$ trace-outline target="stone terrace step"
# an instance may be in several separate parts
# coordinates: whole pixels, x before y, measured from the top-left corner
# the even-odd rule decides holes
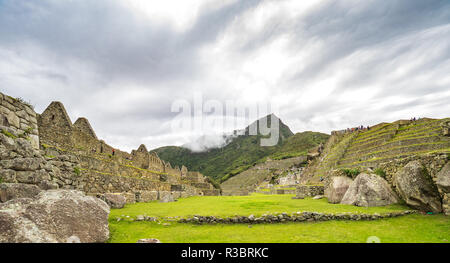
[[[420,137],[414,138],[414,137],[402,140],[395,140],[387,142],[371,147],[365,147],[357,151],[353,151],[349,152],[345,155],[343,159],[347,159],[362,156],[384,150],[396,147],[403,147],[411,145],[431,143],[441,142],[443,140],[438,134],[432,136]]]
[[[429,151],[437,150],[450,147],[450,142],[434,142],[428,143],[413,145],[401,146],[391,148],[377,152],[370,153],[365,155],[353,157],[354,158],[342,159],[340,160],[339,165],[343,165],[350,164],[357,162],[364,162],[372,159],[405,154],[411,153],[412,154],[416,152]]]

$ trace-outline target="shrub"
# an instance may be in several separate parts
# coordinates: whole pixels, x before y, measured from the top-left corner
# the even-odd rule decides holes
[[[213,179],[209,177],[206,177],[206,181],[212,185],[213,185],[213,187],[220,190],[221,189],[220,184]]]
[[[81,171],[79,167],[74,167],[74,171],[75,175],[80,176]]]
[[[353,179],[356,178],[357,174],[358,176],[360,172],[361,171],[357,168],[353,169],[341,169],[341,170],[345,175],[345,176],[349,177]]]
[[[379,176],[385,178],[386,178],[386,174],[385,171],[380,168],[376,168],[378,169],[375,169],[374,173]]]

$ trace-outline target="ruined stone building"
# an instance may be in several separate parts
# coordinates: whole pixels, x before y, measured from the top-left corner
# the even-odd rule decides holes
[[[99,139],[89,122],[87,118],[78,118],[73,124],[61,102],[52,102],[42,114],[36,114],[32,108],[27,104],[0,93],[0,125],[10,127],[26,135],[36,150],[40,149],[46,161],[55,167],[50,173],[50,180],[47,184],[54,188],[77,189],[89,194],[98,196],[107,193],[120,193],[126,196],[128,203],[144,202],[162,199],[169,200],[184,197],[199,195],[218,195],[219,191],[206,181],[202,174],[188,171],[186,167],[172,167],[169,163],[162,160],[154,153],[150,153],[144,144],[130,153],[116,149]],[[34,183],[39,184],[38,180],[33,180]]]

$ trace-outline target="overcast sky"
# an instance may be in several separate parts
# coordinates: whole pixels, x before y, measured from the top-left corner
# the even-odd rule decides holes
[[[193,100],[194,93],[201,93],[205,99],[223,102],[231,99],[243,107],[257,101],[270,103],[278,108],[276,114],[295,132],[309,130],[326,132],[358,125],[372,125],[380,122],[417,117],[450,117],[450,1],[416,0],[313,1],[285,0],[262,1],[254,0],[181,0],[177,1],[123,0],[44,0],[34,1],[0,0],[0,91],[9,95],[22,98],[33,103],[40,114],[52,100],[63,102],[73,122],[79,117],[88,117],[99,138],[116,147],[126,150],[136,149],[143,142],[150,149],[167,145],[180,145],[186,143],[199,133],[183,130],[171,130],[170,123],[176,114],[171,112],[171,106],[175,99]]]

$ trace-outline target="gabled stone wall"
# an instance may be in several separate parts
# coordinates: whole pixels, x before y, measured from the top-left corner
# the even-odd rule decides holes
[[[170,191],[171,185],[178,185],[185,190],[174,195],[179,196],[203,194],[208,195],[219,195],[219,190],[213,188],[211,184],[205,183],[204,176],[197,172],[190,172],[183,166],[183,171],[178,168],[172,168],[171,164],[163,161],[154,153],[150,153],[144,144],[140,145],[138,149],[128,153],[114,148],[98,138],[89,122],[86,118],[79,118],[73,125],[62,103],[58,102],[52,102],[39,118],[39,130],[42,138],[41,143],[51,157],[51,151],[56,155],[63,151],[78,157],[81,171],[81,178],[57,180],[64,187],[80,189],[90,194],[101,194],[107,192],[126,192],[137,193],[145,191]],[[181,180],[184,171],[186,180]],[[67,181],[71,183],[66,184],[62,183]]]

